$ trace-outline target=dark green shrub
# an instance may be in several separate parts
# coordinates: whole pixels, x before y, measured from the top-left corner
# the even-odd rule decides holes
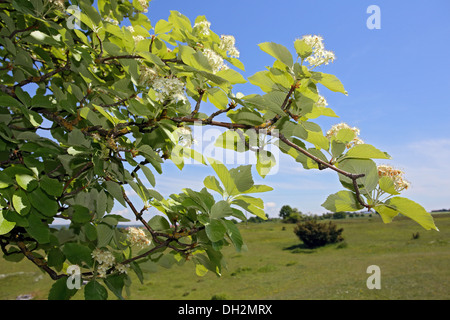
[[[346,212],[335,212],[333,215],[333,219],[345,219],[347,214]]]
[[[335,243],[343,241],[342,232],[343,232],[343,228],[338,229],[336,224],[331,221],[327,223],[318,222],[315,220],[311,220],[300,223],[294,228],[294,232],[301,241],[309,248],[314,248],[326,245],[326,244]]]

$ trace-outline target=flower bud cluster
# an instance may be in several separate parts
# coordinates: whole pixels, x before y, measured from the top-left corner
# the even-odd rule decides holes
[[[391,166],[387,165],[378,165],[377,167],[378,171],[378,175],[380,178],[384,176],[388,177],[393,181],[396,191],[400,192],[401,190],[405,190],[409,188],[410,187],[410,183],[406,180],[403,177],[404,173],[402,170],[396,169]]]
[[[346,147],[349,149],[356,145],[363,144],[364,144],[364,141],[359,138],[358,135],[360,134],[360,130],[358,128],[354,127],[353,128],[348,125],[349,124],[343,123],[338,123],[340,124],[333,125],[329,131],[327,131],[326,137],[329,139],[333,138],[331,137],[336,137],[339,131],[343,129],[348,129],[353,131],[355,135],[354,139],[347,143]]]
[[[324,64],[326,65],[335,60],[335,56],[333,52],[325,49],[322,37],[317,35],[306,35],[301,39],[312,48],[314,53],[305,59],[312,67],[317,67]]]
[[[142,247],[148,246],[151,242],[147,237],[145,233],[142,229],[134,227],[128,227],[127,230],[128,233],[127,238],[131,245]]]

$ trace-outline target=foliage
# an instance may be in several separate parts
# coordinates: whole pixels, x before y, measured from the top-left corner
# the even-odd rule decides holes
[[[345,219],[347,215],[347,212],[345,212],[339,211],[341,212],[337,212],[333,213],[333,219]]]
[[[323,246],[329,244],[340,242],[344,240],[342,236],[343,228],[338,229],[336,224],[332,221],[326,222],[318,222],[315,220],[310,220],[299,223],[294,229],[294,232],[301,241],[309,248],[314,248]]]
[[[292,211],[289,215],[282,220],[282,222],[287,223],[296,223],[304,219],[304,216],[300,213],[297,211]]]
[[[168,267],[191,261],[198,276],[211,272],[220,275],[225,262],[220,249],[231,244],[239,251],[244,244],[238,229],[228,218],[245,219],[244,211],[266,220],[263,201],[250,195],[273,190],[267,186],[254,184],[250,164],[230,169],[218,160],[205,157],[191,147],[191,126],[195,124],[222,128],[226,130],[217,140],[219,146],[241,152],[255,152],[257,157],[256,172],[264,178],[275,164],[275,158],[252,135],[268,136],[279,140],[279,149],[307,169],[328,169],[336,172],[345,190],[329,196],[322,206],[331,211],[353,211],[365,208],[376,210],[387,223],[400,213],[413,219],[427,229],[436,229],[432,218],[419,204],[400,196],[396,181],[389,176],[378,176],[374,159],[387,159],[389,155],[368,144],[359,144],[355,132],[346,128],[327,136],[313,120],[319,116],[336,116],[318,92],[319,85],[332,91],[347,94],[341,82],[333,75],[315,71],[318,63],[329,63],[313,56],[328,52],[311,45],[315,38],[297,39],[294,44],[296,60],[285,46],[270,42],[260,44],[260,49],[275,59],[273,65],[249,77],[248,81],[265,93],[244,95],[233,91],[234,85],[248,82],[236,69],[245,70],[231,36],[220,36],[209,29],[209,23],[204,16],[199,16],[194,23],[177,11],[153,25],[145,14],[149,4],[145,1],[101,1],[78,0],[68,1],[58,0],[0,1],[0,164],[0,243],[4,257],[19,260],[25,256],[55,281],[48,297],[54,299],[70,299],[77,290],[66,287],[68,265],[79,265],[86,284],[83,289],[86,299],[106,299],[110,291],[120,299],[131,283],[128,272],[134,272],[142,283],[142,270],[157,265]],[[172,161],[181,171],[187,158],[211,166],[217,175],[204,178],[204,188],[198,191],[186,188],[166,199],[156,190],[157,180],[154,173],[163,174],[161,163]],[[129,208],[146,233],[133,229],[123,232],[116,226],[127,220],[112,210],[118,204]],[[131,187],[145,204],[140,208],[127,197],[125,186]],[[210,115],[200,112],[201,104],[208,101],[218,109]],[[51,226],[59,221],[71,222],[68,229],[56,229]],[[162,215],[147,217],[149,207],[156,208]],[[228,122],[216,121],[218,115],[226,116]],[[225,142],[237,138],[231,145]]]
[[[280,218],[282,219],[286,219],[293,211],[293,209],[288,205],[283,205],[280,210],[279,213]]]

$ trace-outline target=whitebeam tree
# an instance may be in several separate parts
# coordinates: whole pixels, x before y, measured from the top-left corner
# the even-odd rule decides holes
[[[325,132],[313,120],[320,116],[336,116],[318,91],[318,84],[332,91],[347,94],[337,77],[316,70],[334,60],[334,54],[324,48],[323,39],[318,36],[305,36],[294,41],[292,51],[279,44],[268,42],[259,44],[260,49],[274,58],[273,65],[249,77],[248,82],[265,93],[242,96],[233,91],[233,85],[248,81],[237,70],[245,70],[233,37],[214,33],[205,17],[200,15],[194,23],[178,12],[172,11],[167,19],[152,25],[146,15],[148,1],[98,0],[95,7],[90,0],[0,0],[0,209],[0,242],[4,259],[17,262],[25,257],[55,280],[49,299],[70,299],[78,290],[67,285],[67,267],[75,265],[80,267],[85,299],[106,299],[111,292],[121,299],[124,288],[131,284],[129,273],[134,272],[141,281],[144,268],[156,264],[169,266],[190,260],[199,276],[209,271],[221,275],[224,258],[221,253],[222,246],[233,245],[239,251],[244,243],[238,229],[228,218],[246,219],[243,210],[265,219],[263,201],[250,195],[273,190],[267,186],[254,184],[250,164],[229,169],[219,161],[204,157],[192,149],[186,139],[193,124],[227,129],[218,139],[218,144],[238,151],[255,152],[257,173],[264,177],[276,161],[251,135],[277,136],[279,148],[305,169],[333,170],[345,189],[328,197],[322,206],[331,211],[375,210],[386,223],[400,213],[414,220],[426,229],[437,229],[432,218],[421,205],[398,195],[408,186],[401,171],[387,166],[377,166],[373,159],[389,159],[389,155],[359,139],[359,130],[342,123]],[[197,191],[187,189],[166,199],[158,193],[155,172],[163,175],[161,163],[172,160],[182,169],[184,158],[191,157],[212,167],[217,175],[204,178],[204,189]],[[127,219],[111,212],[116,201],[131,209],[142,228],[117,229],[117,224]],[[144,206],[138,209],[123,191],[127,184],[141,197]],[[209,115],[202,112],[202,105],[208,101],[218,109]],[[68,229],[54,229],[51,224],[60,221],[70,222]],[[150,218],[149,207],[157,208],[162,213]],[[219,115],[226,116],[229,121],[216,121]],[[216,201],[213,193],[220,194],[222,200]]]

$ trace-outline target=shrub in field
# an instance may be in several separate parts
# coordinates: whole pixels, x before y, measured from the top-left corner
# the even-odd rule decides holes
[[[294,232],[301,241],[309,248],[314,248],[323,246],[329,244],[338,242],[343,241],[342,233],[344,228],[337,228],[337,225],[331,221],[327,222],[318,222],[315,220],[310,220],[298,224],[294,229]]]

